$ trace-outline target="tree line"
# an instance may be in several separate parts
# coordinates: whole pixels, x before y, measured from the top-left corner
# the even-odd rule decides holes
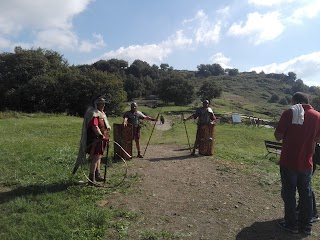
[[[127,61],[118,59],[100,60],[92,64],[78,65],[69,65],[68,61],[56,51],[44,49],[23,49],[17,46],[13,53],[0,53],[0,111],[9,110],[28,112],[35,112],[66,113],[72,115],[83,115],[86,106],[95,95],[104,95],[108,101],[106,108],[107,113],[118,115],[122,113],[126,102],[152,95],[156,96],[165,103],[172,103],[176,105],[184,105],[192,103],[195,98],[212,100],[221,96],[223,89],[220,78],[241,78],[241,73],[236,69],[224,69],[218,64],[201,64],[197,66],[197,71],[177,70],[165,63],[158,65],[150,65],[146,62],[141,60],[135,60],[130,66]],[[258,80],[260,75],[276,79],[285,83],[287,87],[282,90],[287,94],[300,90],[304,90],[319,94],[319,89],[315,87],[307,87],[301,79],[296,79],[295,73],[291,72],[287,74],[266,74],[262,73],[253,73]],[[278,101],[277,96],[273,96],[269,101]]]
[[[136,60],[129,66],[127,61],[115,59],[105,60],[101,60],[91,64],[84,65],[70,66],[67,61],[62,55],[55,51],[38,48],[39,49],[23,49],[20,47],[16,47],[13,53],[4,53],[0,54],[0,111],[9,110],[28,112],[37,112],[66,113],[72,115],[83,115],[85,107],[89,103],[93,96],[101,94],[107,98],[108,102],[106,108],[108,114],[121,114],[127,101],[152,95],[157,95],[164,103],[173,103],[177,105],[183,105],[191,103],[196,96],[202,96],[204,91],[196,92],[195,87],[190,80],[190,75],[173,70],[168,64],[154,65],[150,66],[147,62]],[[212,83],[211,86],[216,88],[214,96],[211,98],[220,96],[222,89]]]

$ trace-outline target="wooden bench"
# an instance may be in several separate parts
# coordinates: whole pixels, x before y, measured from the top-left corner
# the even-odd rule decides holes
[[[270,154],[272,153],[278,155],[280,155],[281,154],[282,144],[281,142],[277,142],[265,140],[264,143],[265,141],[265,146],[268,152],[265,156],[266,157]]]

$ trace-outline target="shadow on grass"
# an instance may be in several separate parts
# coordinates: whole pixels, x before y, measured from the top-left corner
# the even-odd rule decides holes
[[[14,200],[14,199],[19,197],[34,196],[43,194],[48,193],[54,193],[61,192],[66,190],[71,186],[79,185],[75,182],[70,182],[72,181],[68,182],[58,182],[46,185],[44,184],[30,185],[26,186],[22,186],[6,191],[1,191],[0,194],[0,204],[3,204],[10,201]]]
[[[307,235],[297,234],[293,234],[285,230],[280,228],[277,224],[277,222],[281,220],[279,219],[275,220],[262,222],[256,222],[254,223],[250,226],[243,229],[237,234],[236,239],[237,240],[296,240],[303,239],[307,237]]]

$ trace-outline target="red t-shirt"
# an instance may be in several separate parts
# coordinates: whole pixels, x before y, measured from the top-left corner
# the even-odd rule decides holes
[[[314,152],[315,144],[315,140],[320,134],[320,113],[314,110],[311,106],[307,104],[302,104],[305,112],[303,125],[292,124],[293,113],[291,109],[284,111],[281,117],[278,125],[276,129],[277,132],[283,134],[283,139],[281,155],[280,160],[280,165],[288,168],[294,170],[300,171],[311,170],[312,168],[312,157]]]
[[[95,118],[92,118],[88,125],[88,129],[93,127],[94,126],[98,126],[99,124],[99,118],[97,117],[93,117]]]
[[[92,127],[95,126],[99,126],[99,118],[97,117],[93,117],[95,118],[92,118],[88,125],[87,134],[87,136],[90,136],[87,139],[87,145],[89,145],[93,143],[96,139],[95,140],[96,135],[93,130]],[[106,142],[104,141],[102,141],[95,144],[94,154],[98,154],[103,155],[106,146]],[[87,149],[87,153],[90,154],[92,145],[91,147]]]

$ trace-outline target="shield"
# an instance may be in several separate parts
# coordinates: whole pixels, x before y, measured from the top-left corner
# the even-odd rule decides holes
[[[124,128],[123,124],[118,124],[114,123],[113,125],[114,141],[118,143],[126,152],[132,156],[132,150],[133,132],[133,128],[132,124],[127,124],[126,128],[125,126]],[[126,160],[130,160],[132,158],[129,158],[127,154],[116,144],[114,144],[114,159],[118,159],[119,157],[117,156],[120,156]]]
[[[216,132],[215,134],[216,129],[216,125],[211,123],[207,123],[209,124],[202,124],[200,125],[198,130],[199,132],[199,153],[200,155],[211,156],[214,154],[214,148],[216,137]]]

